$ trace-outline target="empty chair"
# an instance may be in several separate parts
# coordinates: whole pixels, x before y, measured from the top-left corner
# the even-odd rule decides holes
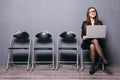
[[[75,65],[78,71],[78,66],[79,68],[78,63],[78,54],[79,56],[78,51],[78,41],[76,35],[76,34],[71,31],[66,31],[62,33],[61,33],[58,38],[57,44],[57,48],[56,63],[56,70],[58,70],[60,64],[66,64],[64,63],[69,64],[75,64]]]
[[[10,52],[8,55],[6,69],[7,71],[9,68],[9,66],[13,66],[17,64],[27,64],[27,70],[29,70],[30,55],[30,47],[31,43],[30,38],[28,33],[24,31],[19,31],[16,33],[12,36],[11,35],[10,42],[9,52]]]
[[[52,65],[52,69],[54,69],[54,41],[53,37],[49,32],[45,31],[43,32],[39,32],[41,33],[36,34],[33,40],[33,47],[32,62],[32,71],[36,65],[39,64],[51,64]]]

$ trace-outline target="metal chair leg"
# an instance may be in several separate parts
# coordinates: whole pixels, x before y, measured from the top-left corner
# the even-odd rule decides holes
[[[52,54],[52,59],[53,69],[54,71],[55,65],[55,61],[54,56],[55,58],[54,54],[55,56],[54,52],[54,50]]]
[[[102,63],[102,70],[104,70],[104,63]]]
[[[8,71],[9,67],[9,66],[10,54],[8,54],[7,63],[6,67],[6,71]]]
[[[77,72],[79,69],[79,56],[78,51],[76,51],[77,59]]]
[[[33,48],[32,60],[32,72],[34,68],[34,67],[35,55],[35,50]]]
[[[83,56],[83,52],[82,49],[80,55],[81,53],[80,57],[80,61],[81,65],[80,71],[83,71],[84,67]]]
[[[58,70],[59,61],[58,57],[59,59],[59,53],[57,53],[56,56],[56,70]],[[58,50],[57,52],[59,52]]]
[[[28,57],[27,68],[27,72],[29,70],[30,64],[30,48],[27,50],[29,50]]]

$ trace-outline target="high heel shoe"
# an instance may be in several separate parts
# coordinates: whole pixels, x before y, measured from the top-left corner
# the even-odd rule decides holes
[[[93,65],[91,65],[90,69],[89,74],[93,74],[97,71],[96,70],[94,63]]]

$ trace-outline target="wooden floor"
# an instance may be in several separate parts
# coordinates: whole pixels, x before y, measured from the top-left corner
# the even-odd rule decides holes
[[[87,72],[89,72],[90,65],[86,65],[84,71],[80,72],[81,71],[76,71],[74,66],[68,65],[64,65],[56,71],[49,68],[48,66],[44,65],[45,66],[40,66],[34,69],[34,71],[31,71],[31,69],[28,71],[26,71],[26,67],[24,66],[19,66],[12,68],[10,68],[6,73],[5,66],[0,66],[0,80],[120,80],[120,66],[111,66],[111,69],[113,73],[112,75],[108,74],[101,70],[97,71],[94,75],[91,75]]]

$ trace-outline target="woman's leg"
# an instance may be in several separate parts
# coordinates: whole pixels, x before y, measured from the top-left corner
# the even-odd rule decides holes
[[[92,42],[95,46],[95,48],[98,54],[102,59],[105,64],[107,64],[108,63],[103,54],[103,52],[98,40],[97,39],[93,39]]]
[[[90,44],[90,53],[91,65],[89,73],[92,74],[94,74],[96,72],[95,63],[95,48],[94,44]]]
[[[95,48],[94,44],[90,44],[90,57],[92,65],[95,63]]]

